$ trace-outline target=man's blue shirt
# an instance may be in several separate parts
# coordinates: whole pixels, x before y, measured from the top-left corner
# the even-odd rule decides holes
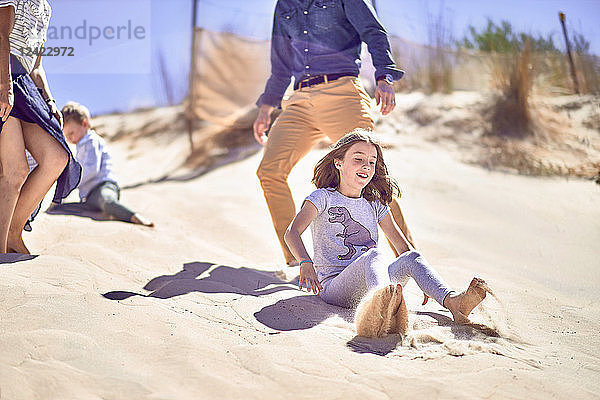
[[[403,71],[397,69],[391,55],[389,37],[378,19],[369,0],[278,0],[275,10],[271,46],[271,75],[267,82],[265,90],[258,100],[257,105],[266,104],[276,107],[280,106],[282,97],[293,76],[297,82],[309,77],[318,75],[344,73],[359,75],[361,42],[365,42],[372,57],[376,77],[390,73],[396,81],[403,76]]]

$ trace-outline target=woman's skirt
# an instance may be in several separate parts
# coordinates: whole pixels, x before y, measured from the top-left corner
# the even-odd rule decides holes
[[[68,154],[69,158],[68,164],[62,172],[57,181],[53,202],[59,203],[73,191],[78,186],[81,176],[81,166],[74,158],[67,144],[63,133],[60,124],[51,112],[50,108],[43,98],[40,88],[38,89],[30,76],[15,56],[11,54],[10,58],[14,96],[14,105],[10,114],[13,117],[29,123],[34,123],[41,127],[44,131],[58,141]],[[3,123],[0,118],[0,135],[3,125]]]

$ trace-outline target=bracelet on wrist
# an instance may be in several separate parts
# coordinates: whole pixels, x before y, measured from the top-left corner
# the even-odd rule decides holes
[[[303,260],[299,262],[299,266],[300,266],[304,263],[309,263],[314,264],[312,260],[306,259],[308,260]]]

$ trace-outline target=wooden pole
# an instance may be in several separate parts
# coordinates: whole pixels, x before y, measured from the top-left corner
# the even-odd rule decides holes
[[[563,12],[559,12],[559,19],[561,23],[566,45],[567,52],[570,65],[571,73],[573,81],[576,94],[580,94],[579,89],[576,73],[574,62],[572,56],[571,50],[570,43],[568,39],[567,31],[565,21],[565,15]]]
[[[190,152],[194,152],[193,134],[194,130],[195,110],[195,100],[196,95],[195,90],[195,83],[196,61],[197,57],[196,52],[196,38],[197,12],[198,0],[193,0],[192,21],[191,59],[190,64],[189,87],[188,95],[189,99],[188,105],[189,109],[187,111],[187,124],[188,136],[190,148]]]

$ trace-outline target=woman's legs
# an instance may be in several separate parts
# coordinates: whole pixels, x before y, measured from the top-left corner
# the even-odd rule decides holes
[[[21,121],[23,136],[26,147],[38,163],[37,167],[30,173],[21,189],[9,229],[7,247],[13,251],[21,253],[29,253],[22,240],[22,230],[28,218],[58,178],[68,163],[68,154],[58,142],[38,125]]]
[[[0,135],[0,253],[5,253],[8,251],[7,244],[10,227],[20,191],[27,177],[29,170],[25,154],[25,145],[20,120],[10,116],[3,125]]]

